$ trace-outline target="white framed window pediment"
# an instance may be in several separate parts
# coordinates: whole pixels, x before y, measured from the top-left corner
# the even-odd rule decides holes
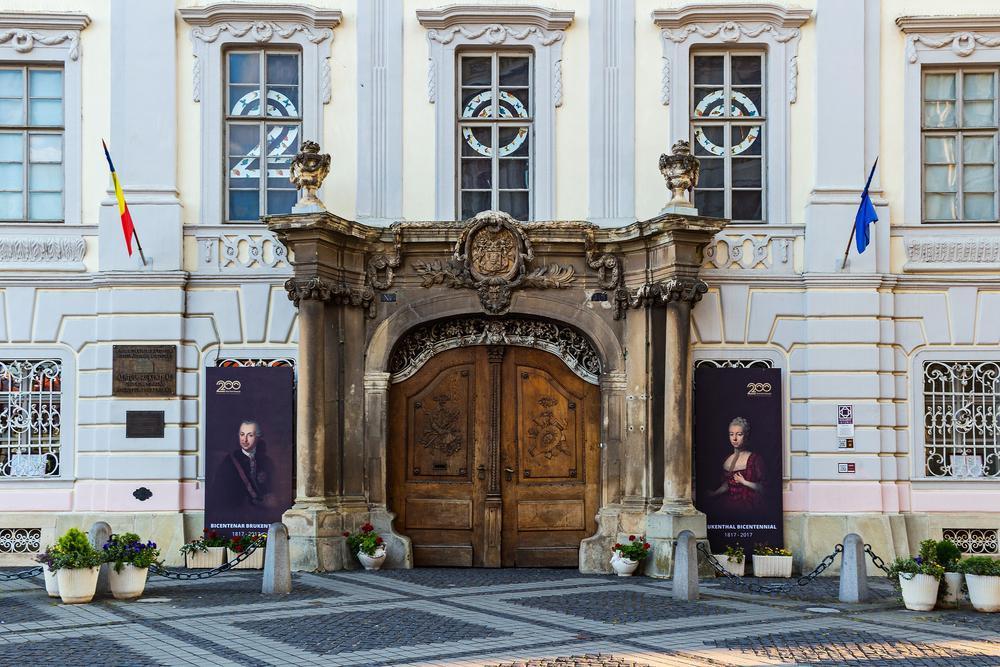
[[[82,224],[82,153],[81,114],[82,103],[81,32],[91,23],[88,15],[76,12],[0,12],[0,65],[15,63],[23,65],[57,65],[62,68],[63,84],[63,214],[61,222],[67,224]],[[25,224],[38,225],[38,221]]]
[[[224,51],[234,45],[273,46],[294,46],[301,52],[301,73],[302,137],[321,141],[323,108],[332,98],[330,52],[334,37],[333,29],[342,22],[342,11],[295,4],[282,5],[251,3],[218,3],[213,5],[178,9],[180,17],[193,28],[190,34],[194,55],[192,100],[201,104],[201,224],[217,224],[224,219],[224,160],[223,113]]]
[[[555,10],[533,5],[510,5],[490,6],[461,4],[433,10],[416,10],[418,21],[426,29],[429,49],[427,87],[428,101],[436,106],[436,140],[437,144],[435,210],[437,219],[454,220],[457,212],[456,151],[456,100],[453,91],[455,86],[457,52],[467,47],[489,49],[519,47],[533,51],[534,140],[532,204],[533,220],[553,219],[555,212],[555,109],[561,105],[563,93],[561,69],[562,49],[566,30],[573,21],[574,12],[570,10]]]
[[[811,18],[811,10],[770,4],[726,3],[691,4],[673,9],[653,11],[652,20],[660,28],[662,50],[661,103],[669,107],[670,132],[674,138],[688,138],[690,121],[689,100],[691,81],[690,59],[692,50],[754,47],[765,52],[766,89],[765,114],[768,129],[766,136],[767,167],[766,224],[791,224],[789,205],[789,106],[796,102],[798,86],[798,47],[801,35],[800,27]]]

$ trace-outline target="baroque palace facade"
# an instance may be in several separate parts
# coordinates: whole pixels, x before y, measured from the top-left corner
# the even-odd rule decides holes
[[[927,0],[802,0],[798,4],[656,0],[563,0],[443,4],[430,0],[316,0],[315,4],[160,0],[6,0],[0,17],[0,564],[22,563],[66,528],[100,520],[153,537],[169,554],[203,529],[206,369],[218,365],[292,364],[297,376],[296,503],[285,515],[298,569],[346,567],[342,533],[370,519],[389,540],[391,565],[575,565],[586,571],[605,571],[611,544],[632,532],[646,534],[657,552],[646,572],[669,575],[672,541],[684,527],[704,536],[705,520],[692,508],[691,381],[695,366],[771,367],[781,371],[784,532],[799,567],[808,571],[848,532],[859,532],[884,557],[914,552],[921,538],[949,536],[968,553],[1000,553],[1000,233],[997,192],[1000,14],[991,0],[942,4]],[[115,356],[136,345],[167,345],[171,395],[131,397]],[[333,159],[319,196],[328,211],[292,212],[291,161],[310,139]],[[687,140],[701,165],[694,212],[673,208],[657,160],[678,140]],[[842,260],[862,187],[877,156],[871,191],[878,215],[867,252]],[[127,255],[100,139],[106,138],[147,258]]]

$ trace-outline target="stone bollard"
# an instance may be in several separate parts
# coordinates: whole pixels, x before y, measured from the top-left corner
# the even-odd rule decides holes
[[[845,536],[843,543],[844,550],[842,554],[839,587],[839,601],[849,603],[855,603],[867,601],[869,597],[866,566],[866,556],[864,550],[864,542],[861,536],[852,533]]]
[[[693,532],[689,530],[684,530],[679,535],[676,542],[673,569],[673,600],[694,601],[699,599],[698,578],[698,561],[696,548],[697,542]]]
[[[106,522],[100,521],[94,523],[89,530],[89,539],[93,547],[101,552],[103,546],[110,538],[112,534],[112,527]],[[109,564],[105,563],[100,566],[100,570],[96,588],[95,596],[111,596],[109,577]]]
[[[266,543],[262,587],[262,594],[287,594],[291,592],[292,586],[290,562],[288,529],[282,522],[276,522],[269,525]]]

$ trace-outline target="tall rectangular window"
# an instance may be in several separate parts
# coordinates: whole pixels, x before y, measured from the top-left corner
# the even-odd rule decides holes
[[[531,216],[531,138],[532,132],[531,55],[506,52],[487,53],[467,53],[459,55],[458,142],[460,147],[459,174],[459,208],[461,219],[467,219],[484,210],[502,210],[518,220],[528,220]]]
[[[931,70],[923,74],[922,142],[923,146],[923,220],[930,222],[995,222],[997,218],[997,185],[996,164],[998,128],[997,97],[997,71],[964,69],[951,71]]]
[[[701,215],[728,218],[736,222],[761,222],[765,220],[764,191],[765,157],[764,54],[750,52],[698,53],[692,55],[691,127],[693,152],[701,162],[699,182],[695,190],[695,203]]]
[[[56,477],[60,475],[61,407],[62,363],[55,359],[1,359],[0,364],[0,478],[33,478]]]
[[[233,222],[255,222],[263,215],[289,213],[297,198],[297,191],[289,180],[291,161],[299,150],[301,129],[301,71],[299,53],[287,51],[251,50],[234,50],[227,52],[225,105],[227,220]]]
[[[0,221],[60,221],[64,219],[63,191],[64,91],[62,70],[55,67],[0,67]]]

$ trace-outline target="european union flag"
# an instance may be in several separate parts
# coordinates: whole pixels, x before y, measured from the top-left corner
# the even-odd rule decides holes
[[[869,224],[878,220],[877,214],[869,195],[869,187],[872,180],[877,163],[878,158],[876,158],[862,194],[859,208],[856,214],[854,233],[857,249],[859,254],[864,252],[870,242]]]

